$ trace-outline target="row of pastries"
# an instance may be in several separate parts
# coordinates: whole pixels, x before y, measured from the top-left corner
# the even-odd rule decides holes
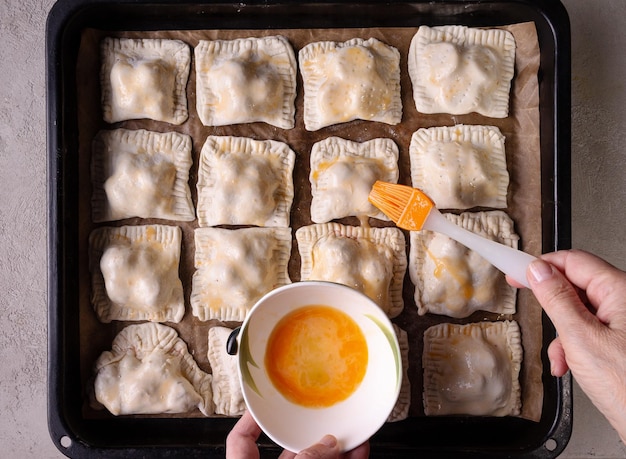
[[[315,131],[327,126],[359,119],[398,125],[402,120],[400,54],[397,49],[374,38],[355,38],[344,42],[322,41],[310,43],[298,51],[298,59],[289,41],[283,35],[222,40],[200,40],[194,51],[196,75],[196,111],[204,126],[219,126],[255,122],[264,122],[283,129],[294,129],[298,68],[302,77],[304,93],[304,122],[306,130]],[[413,96],[418,111],[429,114],[436,113],[465,114],[475,112],[494,118],[507,118],[509,109],[509,94],[514,73],[515,43],[512,33],[499,29],[484,30],[460,26],[420,27],[412,39],[408,57],[408,70],[413,88]],[[191,67],[191,52],[189,46],[181,40],[116,38],[106,37],[101,46],[101,76],[103,119],[109,123],[133,119],[151,119],[179,125],[188,119],[186,86]]]
[[[244,320],[245,307],[235,312],[218,311],[217,303],[251,305],[269,288],[289,282],[286,272],[291,252],[290,216],[294,192],[292,174],[296,155],[285,143],[236,137],[209,136],[201,151],[198,175],[198,201],[197,218],[200,228],[195,229],[196,273],[192,298],[193,313],[202,319]],[[295,234],[302,259],[301,278],[331,280],[346,278],[345,283],[371,289],[370,295],[394,318],[402,311],[402,285],[407,264],[404,234],[395,228],[348,227],[331,221],[351,216],[388,220],[366,200],[375,180],[398,181],[398,148],[391,139],[375,139],[361,144],[333,136],[314,145],[311,154],[311,225],[299,228]],[[181,134],[118,129],[100,132],[95,140],[93,160],[94,196],[92,207],[95,221],[107,221],[135,217],[187,221],[196,219],[188,183],[192,142]],[[427,232],[411,232],[410,273],[419,293],[415,297],[420,313],[434,312],[462,319],[478,309],[513,314],[515,294],[511,287],[486,285],[500,278],[495,269],[471,252],[463,262],[463,249],[444,236]],[[437,138],[421,150],[411,146],[412,165],[419,162],[423,167],[413,167],[416,178],[427,177],[421,188],[452,207],[505,207],[508,181],[502,135],[495,146],[480,139],[460,140],[464,132],[495,128],[480,126],[453,126],[444,138]],[[142,262],[146,270],[159,277],[157,265],[177,272],[181,238],[179,227],[157,225],[133,227],[101,227],[92,232],[91,245],[96,263],[91,269],[110,279],[128,262],[121,247],[143,247],[156,253]],[[177,295],[177,313],[156,311],[152,315],[133,312],[137,301],[112,293],[113,281],[98,281],[94,286],[94,303],[102,321],[138,319],[179,322],[183,315],[182,289],[172,289]],[[518,243],[512,221],[502,210],[445,215],[462,226],[514,247]],[[373,261],[351,266],[354,273],[345,272],[354,253],[375,253]],[[244,295],[232,282],[250,277],[254,295]],[[257,273],[244,276],[244,270],[266,269],[263,260],[273,260],[264,277]],[[213,288],[218,285],[237,301],[220,300]],[[257,228],[226,230],[214,228],[221,225],[252,225]],[[450,295],[450,283],[459,284],[460,295]],[[432,137],[438,137],[442,128],[431,128]],[[138,296],[148,303],[150,295],[141,291]],[[126,312],[110,313],[116,304]],[[464,279],[470,266],[474,279]],[[116,277],[127,279],[132,274],[127,272]],[[157,278],[145,288],[158,285]],[[446,199],[449,193],[462,198]],[[356,249],[347,241],[358,241]],[[113,246],[120,253],[112,256]],[[422,138],[420,130],[413,138]],[[161,298],[157,304],[169,304]]]
[[[301,262],[300,279],[330,280],[358,288],[375,300],[392,319],[404,310],[403,283],[407,270],[414,285],[417,311],[464,319],[478,309],[508,315],[515,313],[515,290],[484,260],[443,236],[428,232],[404,233],[393,227],[368,227],[367,218],[388,219],[366,201],[374,180],[398,182],[398,147],[392,139],[378,138],[363,143],[332,136],[314,144],[310,152],[311,224],[292,230],[289,221],[294,193],[292,177],[298,154],[283,142],[242,137],[209,135],[202,146],[197,167],[197,203],[195,209],[189,187],[193,138],[181,133],[119,128],[100,131],[93,140],[91,170],[93,186],[92,220],[100,225],[89,235],[93,306],[100,321],[148,321],[126,326],[96,363],[95,396],[112,414],[181,413],[197,408],[204,414],[239,415],[245,408],[237,381],[235,359],[224,351],[230,328],[220,325],[209,328],[208,358],[212,373],[203,373],[174,329],[160,322],[178,323],[186,312],[180,272],[181,228],[175,223],[196,221],[194,271],[190,293],[191,313],[199,320],[242,321],[251,305],[268,290],[291,282],[287,270],[295,237]],[[493,125],[420,128],[413,134],[409,148],[411,183],[431,195],[439,207],[460,212],[445,215],[465,228],[515,247],[518,241],[512,220],[506,215],[508,176],[503,134]],[[520,408],[519,372],[521,359],[520,329],[513,320],[457,326],[446,322],[427,330],[424,336],[424,406],[426,414],[518,415]],[[408,66],[416,108],[423,113],[476,113],[495,118],[506,118],[516,47],[510,32],[451,26],[418,29],[410,45]],[[285,37],[272,37],[201,41],[194,51],[196,74],[196,113],[204,126],[262,122],[287,130],[295,127],[296,55]],[[304,89],[303,123],[308,132],[357,119],[393,124],[402,123],[399,52],[377,39],[354,39],[344,42],[314,42],[299,50],[298,61]],[[188,119],[186,87],[192,61],[189,46],[179,40],[105,38],[102,43],[101,76],[103,118],[108,124],[135,119],[149,119],[177,125]],[[390,420],[406,418],[410,403],[407,333],[396,326],[405,372],[401,396]],[[169,224],[107,225],[130,217],[170,220]],[[356,227],[334,221],[351,215],[366,223]],[[491,381],[473,371],[491,372]]]

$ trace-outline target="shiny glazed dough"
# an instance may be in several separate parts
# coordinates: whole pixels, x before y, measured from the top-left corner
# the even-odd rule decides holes
[[[94,388],[96,400],[102,404],[114,415],[175,413],[184,413],[197,409],[207,416],[213,413],[212,391],[211,387],[212,375],[202,372],[188,351],[186,343],[180,338],[175,330],[165,325],[154,323],[144,323],[125,327],[113,340],[112,350],[103,352],[95,363],[95,377]]]
[[[412,135],[409,151],[412,184],[426,193],[440,209],[469,209],[475,207],[506,208],[509,178],[505,153],[505,138],[497,127],[474,125],[458,125],[450,127],[421,128]]]
[[[103,116],[104,120],[109,123],[134,119],[149,119],[166,122],[177,125],[181,124],[188,119],[186,88],[190,70],[191,56],[189,46],[180,40],[155,39],[134,39],[105,37],[101,44],[101,84]]]
[[[496,118],[507,118],[509,109],[509,94],[514,73],[516,44],[513,35],[506,30],[469,28],[464,26],[442,26],[436,27],[420,26],[411,42],[408,57],[408,68],[413,87],[413,94],[417,110],[426,114],[443,113],[457,115],[475,112],[485,116]]]
[[[175,226],[155,225],[138,226],[104,227],[95,229],[90,236],[90,269],[92,277],[92,304],[100,321],[107,323],[113,320],[147,320],[157,322],[180,322],[184,314],[184,304],[182,283],[178,276],[181,245],[181,229]]]
[[[396,183],[399,175],[398,162],[398,146],[390,139],[381,138],[361,143],[351,141],[337,137],[330,137],[313,145],[310,158],[311,166],[310,178],[312,195],[311,206],[311,220],[316,223],[323,223],[348,216],[373,217],[385,220],[390,220],[368,201],[368,195],[375,181],[379,180]]]
[[[512,320],[500,322],[485,322],[462,325],[443,323],[427,329],[424,335],[423,363],[424,371],[424,407],[426,415],[447,415],[456,414],[486,416],[516,416],[520,414],[521,406],[521,392],[519,379],[522,357],[521,336],[518,324]]]
[[[191,303],[193,314],[201,320],[218,319],[222,321],[243,321],[250,309],[260,297],[274,288],[291,283],[287,272],[291,251],[291,228],[245,228],[241,229],[199,228],[195,230],[195,272],[192,279]]]
[[[243,414],[246,408],[238,376],[239,371],[237,366],[238,356],[227,354],[227,342],[229,337],[233,330],[229,328],[220,326],[216,326],[209,329],[208,334],[208,358],[212,371],[212,387],[213,399],[215,407],[215,414],[219,414],[229,416],[237,416]]]
[[[304,118],[305,128],[310,131],[315,131],[324,127],[357,119],[382,122],[393,125],[401,123],[402,107],[400,88],[400,55],[397,49],[374,38],[366,40],[355,38],[342,43],[327,41],[308,44],[300,50],[298,58],[304,86]]]
[[[197,212],[199,225],[203,227],[222,225],[252,225],[268,227],[289,227],[290,212],[294,194],[292,173],[295,162],[295,154],[286,143],[270,140],[261,141],[243,137],[221,136],[208,136],[201,152],[197,186],[198,196]]]
[[[387,420],[387,422],[395,422],[403,420],[408,417],[409,410],[411,403],[411,383],[408,375],[409,361],[409,346],[408,335],[406,331],[402,329],[396,324],[392,324],[393,328],[398,340],[402,364],[402,379],[400,391],[397,401],[392,411]]]
[[[285,129],[292,129],[295,124],[296,71],[297,66],[294,51],[286,38],[281,36],[257,38],[244,38],[232,40],[201,40],[195,49],[198,116],[205,126],[218,126],[261,121]]]
[[[95,222],[110,221],[133,217],[148,218],[156,218],[181,221],[194,221],[195,215],[189,185],[189,171],[192,165],[191,153],[192,143],[190,136],[174,132],[162,133],[140,130],[115,129],[99,131],[92,144],[92,154],[91,173],[93,186],[92,205],[92,215]]]
[[[406,266],[405,239],[403,233],[398,228],[372,228],[345,226],[338,223],[327,223],[301,227],[296,232],[301,261],[301,280],[320,280],[340,283],[359,290],[375,301],[390,318],[400,314],[404,306],[402,295],[402,287]]]
[[[503,314],[514,314],[516,307],[516,290],[506,282],[504,275],[478,254],[446,236],[441,234],[425,230],[410,233],[409,273],[415,288],[415,301],[420,315],[431,313],[457,318],[464,318],[479,310]],[[514,231],[512,220],[502,211],[453,214],[444,214],[446,218],[471,231],[517,249],[519,237]]]

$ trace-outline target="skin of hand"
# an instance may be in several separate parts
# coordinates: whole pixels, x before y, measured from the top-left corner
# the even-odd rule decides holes
[[[261,429],[249,413],[246,411],[228,435],[226,443],[226,459],[259,459],[260,455],[258,447],[256,443],[261,433]],[[326,435],[316,444],[296,454],[285,450],[279,457],[279,459],[365,459],[369,457],[369,442],[364,443],[351,451],[341,454],[336,438],[330,435]]]
[[[616,430],[624,442],[626,442],[626,273],[593,255],[579,250],[568,250],[546,254],[530,264],[527,273],[528,282],[535,296],[553,323],[558,335],[548,348],[552,375],[562,377],[569,369],[585,393]],[[510,284],[519,285],[509,279]]]

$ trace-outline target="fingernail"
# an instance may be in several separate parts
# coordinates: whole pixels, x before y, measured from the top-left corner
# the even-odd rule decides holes
[[[542,260],[534,260],[529,266],[529,270],[531,277],[535,282],[539,283],[548,279],[553,275],[553,269],[551,265]]]
[[[332,448],[336,447],[337,443],[337,439],[334,436],[330,435],[325,435],[320,441],[320,443],[327,447]]]

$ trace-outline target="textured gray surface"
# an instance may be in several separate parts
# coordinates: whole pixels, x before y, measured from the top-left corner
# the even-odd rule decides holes
[[[622,0],[564,0],[569,13],[572,31],[572,246],[587,250],[605,258],[622,269],[626,269],[626,212],[622,211],[626,203],[626,175],[624,167],[626,163],[626,132],[624,128],[626,121],[626,83],[623,76],[626,69],[626,2]],[[574,390],[574,426],[572,438],[562,458],[626,458],[626,449],[608,423],[591,404],[576,384]]]
[[[58,457],[48,437],[46,421],[46,183],[44,45],[44,25],[51,1],[11,1],[0,2],[0,96],[0,227],[0,357],[1,364],[0,375],[0,456],[9,458],[28,457]]]
[[[0,5],[0,175],[0,290],[0,413],[0,456],[8,458],[44,458],[63,457],[55,448],[49,438],[46,422],[46,180],[45,54],[44,45],[46,15],[54,2],[50,0],[1,0]],[[626,180],[623,166],[626,162],[626,87],[626,0],[564,0],[571,18],[573,55],[572,96],[572,163],[573,245],[600,255],[622,268],[626,268],[625,228],[626,224]],[[562,458],[625,458],[626,448],[576,385],[574,408],[574,434]]]

